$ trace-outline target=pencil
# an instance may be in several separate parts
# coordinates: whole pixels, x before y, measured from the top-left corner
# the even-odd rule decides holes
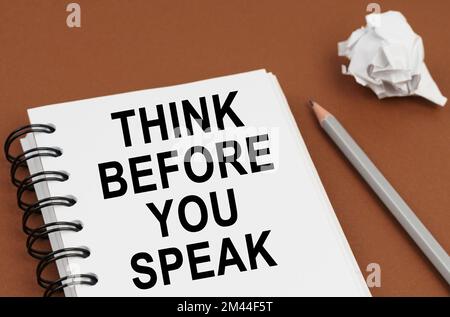
[[[386,179],[349,134],[334,116],[314,101],[310,101],[311,106],[321,126],[360,174],[409,235],[423,252],[450,286],[450,258],[446,252],[393,187]]]

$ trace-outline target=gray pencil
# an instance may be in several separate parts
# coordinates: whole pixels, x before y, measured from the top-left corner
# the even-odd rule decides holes
[[[448,283],[450,286],[450,259],[447,253],[417,217],[406,203],[353,139],[338,121],[335,117],[318,104],[316,102],[310,101],[312,107],[321,126],[373,190],[427,257]]]

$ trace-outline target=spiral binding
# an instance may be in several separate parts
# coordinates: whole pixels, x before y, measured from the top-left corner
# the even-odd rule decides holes
[[[58,171],[44,171],[32,174],[22,179],[17,178],[18,169],[26,167],[27,160],[34,158],[41,157],[58,157],[62,155],[62,151],[58,148],[54,147],[37,147],[15,155],[11,154],[10,150],[13,143],[20,138],[30,133],[45,133],[50,134],[55,132],[55,127],[45,124],[30,124],[17,129],[10,134],[7,138],[4,145],[4,151],[6,158],[11,164],[10,175],[11,181],[17,188],[17,203],[20,209],[23,210],[22,223],[22,229],[28,236],[26,243],[27,252],[33,257],[39,260],[36,270],[36,275],[38,284],[45,289],[43,296],[48,297],[63,290],[67,287],[77,285],[95,285],[98,281],[97,277],[93,274],[73,274],[62,277],[56,280],[50,280],[44,277],[44,273],[49,265],[61,259],[77,257],[80,258],[86,258],[90,256],[90,251],[84,247],[67,247],[55,251],[39,249],[36,245],[36,241],[48,239],[50,234],[58,232],[70,231],[77,232],[83,229],[82,223],[77,222],[59,221],[47,223],[38,227],[32,228],[28,223],[30,218],[34,215],[41,214],[42,209],[53,206],[60,206],[71,207],[76,203],[76,199],[69,196],[54,196],[41,199],[35,202],[24,201],[23,196],[25,192],[34,191],[34,186],[39,183],[53,181],[64,182],[68,180],[69,176],[66,172]]]

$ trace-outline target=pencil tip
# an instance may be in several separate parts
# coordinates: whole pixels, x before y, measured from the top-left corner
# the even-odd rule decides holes
[[[313,107],[315,102],[311,99],[308,100],[308,105],[311,107]]]
[[[319,122],[322,122],[326,117],[330,115],[330,113],[314,101],[310,100],[309,103],[315,114]]]

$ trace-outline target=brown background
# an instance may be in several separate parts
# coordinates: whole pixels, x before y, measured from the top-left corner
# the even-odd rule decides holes
[[[423,222],[448,251],[450,247],[450,105],[442,109],[420,98],[405,98],[379,101],[370,91],[356,84],[353,79],[340,75],[340,65],[347,61],[337,56],[337,42],[346,39],[352,31],[364,24],[365,8],[369,1],[218,1],[177,0],[145,1],[78,1],[82,10],[82,29],[67,29],[65,7],[70,1],[0,1],[0,137],[3,141],[11,129],[27,123],[26,109],[35,106],[180,83],[262,68],[274,72],[280,81],[321,178],[362,271],[372,262],[380,263],[382,270],[382,287],[372,289],[373,295],[430,295],[449,296],[450,292],[446,283],[320,129],[305,103],[311,96],[328,107],[341,121],[412,207]],[[34,276],[36,261],[26,254],[24,236],[20,228],[20,213],[15,202],[15,188],[9,183],[7,162],[2,159],[0,163],[0,295],[42,295]],[[427,65],[444,95],[450,96],[450,80],[449,1],[378,1],[383,10],[399,10],[405,15],[414,29],[424,39]]]

